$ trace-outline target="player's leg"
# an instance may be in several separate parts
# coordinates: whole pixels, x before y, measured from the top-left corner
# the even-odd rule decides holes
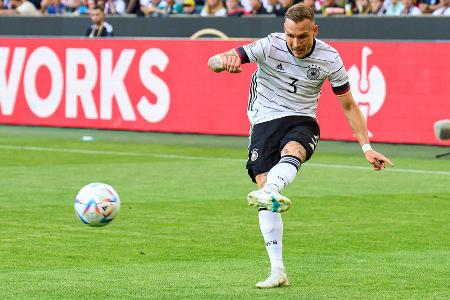
[[[269,171],[267,175],[267,179],[263,187],[264,191],[268,192],[272,191],[276,193],[281,193],[284,188],[289,184],[293,182],[302,163],[306,160],[307,154],[305,149],[299,142],[293,141],[289,141],[284,146],[281,152],[281,158],[277,165],[276,165]]]
[[[283,212],[289,209],[291,205],[291,201],[280,193],[288,184],[292,183],[296,176],[301,164],[306,160],[307,154],[305,149],[299,142],[293,141],[288,141],[283,147],[281,151],[281,158],[277,164],[271,168],[267,175],[261,177],[258,184],[259,190],[251,192],[247,197],[249,205],[253,205],[258,207],[262,207],[274,212]]]
[[[271,288],[284,285],[288,285],[288,281],[282,257],[283,224],[280,212],[274,212],[260,207],[259,214],[259,221],[260,229],[266,244],[266,248],[270,261],[271,267],[270,276],[265,280],[257,283],[255,287],[262,288]],[[256,178],[257,187],[261,190],[250,193],[267,192],[269,195],[275,193],[279,194],[286,185],[293,181],[295,177],[301,162],[305,161],[306,157],[306,151],[300,143],[293,141],[289,141],[283,148],[281,152],[282,159],[267,173],[259,174]]]
[[[282,248],[283,226],[281,214],[277,212],[273,212],[264,208],[260,208],[258,213],[260,229],[263,236],[270,262],[271,267],[270,272],[270,276],[265,280],[257,283],[255,287],[262,288],[271,288],[283,285],[288,285],[288,281],[282,257]],[[256,182],[259,189],[263,187],[266,181],[267,173],[263,173],[256,176]]]
[[[262,188],[266,181],[268,171],[278,162],[280,153],[279,144],[284,135],[281,131],[279,127],[280,122],[278,120],[256,125],[253,128],[250,136],[249,151],[247,166],[249,175],[258,187],[258,190]],[[260,228],[263,236],[269,258],[272,266],[279,268],[271,268],[271,275],[267,280],[257,283],[256,287],[263,288],[275,287],[283,284],[287,284],[287,280],[284,269],[281,252],[282,242],[283,226],[280,214],[266,209],[258,205],[259,209],[258,215]],[[268,197],[269,205],[273,202]],[[249,202],[251,206],[257,204]],[[272,276],[272,273],[277,275]]]
[[[270,259],[271,269],[269,277],[265,280],[257,283],[255,287],[262,288],[271,288],[288,285],[288,281],[282,257],[283,224],[280,212],[274,212],[260,207],[259,214],[259,225],[266,244],[266,250]],[[306,160],[307,154],[305,149],[299,142],[293,141],[289,141],[282,148],[280,161],[267,173],[260,174],[255,177],[259,192],[264,192],[269,194],[279,194],[287,185],[293,181],[302,162]]]
[[[280,160],[271,168],[266,177],[266,181],[261,189],[250,193],[248,197],[250,201],[261,207],[260,203],[267,203],[266,207],[272,211],[283,212],[290,208],[291,204],[290,200],[281,194],[282,190],[289,184],[293,182],[301,165],[311,157],[315,150],[320,134],[320,130],[316,120],[309,117],[294,117],[288,118],[283,122],[290,128],[285,133],[280,143]],[[271,198],[274,203],[271,207],[267,198]]]
[[[249,205],[261,208],[265,208],[271,211],[279,212],[286,211],[289,207],[289,199],[284,197],[281,199],[276,199],[269,194],[260,189],[266,180],[266,175],[269,170],[278,163],[280,156],[280,142],[288,131],[284,125],[284,120],[280,119],[275,120],[259,124],[253,126],[250,138],[249,153],[247,164],[247,168],[250,176],[255,183],[259,184],[259,189],[249,194],[247,198]]]
[[[289,209],[291,205],[291,201],[280,193],[288,184],[292,183],[296,176],[301,164],[306,160],[307,154],[305,149],[298,141],[287,141],[280,153],[281,158],[276,165],[273,166],[267,174],[257,175],[261,178],[257,178],[258,190],[249,193],[248,198],[249,205],[252,205],[265,208],[274,212],[283,212]]]
[[[275,129],[283,135],[278,148],[278,161],[273,162],[269,172],[256,172],[254,178],[259,190],[249,194],[249,196],[253,194],[264,202],[265,195],[269,195],[272,201],[283,199],[288,199],[279,194],[287,185],[293,181],[301,164],[310,158],[313,153],[319,137],[319,129],[315,120],[308,118],[296,118],[282,122],[290,128],[285,131],[281,128]],[[288,282],[282,258],[282,249],[283,227],[280,211],[272,210],[273,206],[268,205],[264,206],[258,205],[259,209],[259,220],[260,228],[266,244],[266,249],[270,259],[271,265],[271,272],[269,277],[265,280],[256,284],[257,288],[271,288],[284,285],[288,285]],[[306,149],[304,145],[309,145],[310,147]]]

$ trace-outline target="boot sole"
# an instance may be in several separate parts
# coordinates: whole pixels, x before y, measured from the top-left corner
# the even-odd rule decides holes
[[[291,206],[291,201],[287,198],[283,198],[278,200],[278,201],[274,199],[270,200],[260,200],[256,197],[252,196],[254,195],[249,194],[247,198],[249,207],[250,206],[255,206],[260,208],[264,208],[270,211],[275,212],[281,213],[287,211]]]

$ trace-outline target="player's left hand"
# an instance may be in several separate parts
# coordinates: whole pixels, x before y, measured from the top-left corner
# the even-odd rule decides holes
[[[392,167],[394,166],[394,165],[389,158],[385,157],[383,154],[379,153],[374,150],[370,150],[365,153],[365,156],[368,161],[372,164],[374,170],[378,171],[382,170],[388,165]]]

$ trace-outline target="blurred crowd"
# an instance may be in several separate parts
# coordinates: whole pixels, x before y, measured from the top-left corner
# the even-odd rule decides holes
[[[193,15],[200,16],[241,17],[261,15],[283,16],[289,7],[299,2],[298,0],[0,0],[0,14],[23,15],[82,15],[91,14],[95,7],[101,7],[106,15],[134,15],[144,17],[157,17]],[[410,16],[427,15],[450,16],[450,0],[301,0],[305,3],[313,7],[316,13],[324,16],[343,15],[358,15],[371,16],[375,15],[398,16]]]

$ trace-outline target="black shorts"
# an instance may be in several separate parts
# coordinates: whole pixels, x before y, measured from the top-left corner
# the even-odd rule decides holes
[[[317,121],[313,118],[305,116],[289,116],[258,124],[256,124],[251,130],[247,165],[248,173],[252,180],[256,182],[255,176],[267,172],[278,163],[281,157],[281,151],[288,142],[293,141],[300,143],[306,149],[306,160],[310,159],[317,145],[320,135],[320,129]]]

